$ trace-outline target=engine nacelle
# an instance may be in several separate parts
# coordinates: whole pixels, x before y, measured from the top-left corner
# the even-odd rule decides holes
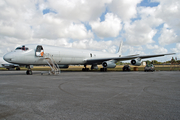
[[[131,60],[131,64],[135,66],[140,66],[141,64],[141,60],[139,59],[133,59],[135,60]]]
[[[106,61],[102,63],[103,68],[115,68],[116,66],[116,64],[114,62],[110,61]]]
[[[70,66],[68,65],[58,65],[60,69],[61,68],[68,68]]]

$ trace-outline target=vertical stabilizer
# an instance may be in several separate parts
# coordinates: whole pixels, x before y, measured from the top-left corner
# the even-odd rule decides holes
[[[117,55],[118,53],[120,58],[121,57],[122,49],[123,41],[121,41],[119,47],[119,48]]]

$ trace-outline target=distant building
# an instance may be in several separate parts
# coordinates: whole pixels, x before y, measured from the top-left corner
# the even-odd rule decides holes
[[[142,62],[141,64],[142,66],[146,66],[146,62]]]

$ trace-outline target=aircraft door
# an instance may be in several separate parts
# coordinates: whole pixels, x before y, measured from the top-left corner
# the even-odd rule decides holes
[[[36,49],[35,55],[38,57],[43,57],[44,53],[43,47],[40,45],[38,45]]]

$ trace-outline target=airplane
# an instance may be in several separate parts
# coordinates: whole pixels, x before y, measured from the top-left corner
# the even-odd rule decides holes
[[[5,61],[1,58],[0,61],[0,68],[5,68],[9,70],[11,70],[15,68],[16,70],[20,70],[20,66],[17,64],[12,64]]]
[[[119,61],[131,60],[131,64],[135,66],[140,66],[141,64],[141,59],[144,59],[154,57],[158,57],[168,55],[172,55],[176,53],[163,54],[151,55],[137,55],[139,54],[126,56],[121,56],[121,54],[122,42],[121,44],[118,53],[114,54],[107,53],[103,52],[87,50],[84,50],[76,49],[59,47],[55,46],[32,44],[23,45],[22,47],[18,47],[13,51],[8,53],[3,56],[4,60],[10,63],[21,65],[25,65],[27,69],[26,74],[28,75],[32,75],[32,72],[31,67],[32,69],[34,65],[48,65],[52,68],[52,73],[60,72],[57,70],[60,68],[68,68],[70,64],[71,65],[84,65],[84,67],[81,71],[87,71],[90,69],[85,66],[90,65],[91,65],[91,70],[96,69],[97,71],[99,63],[100,64],[104,67],[99,70],[102,71],[107,71],[107,68],[114,68],[116,67],[116,63]]]

